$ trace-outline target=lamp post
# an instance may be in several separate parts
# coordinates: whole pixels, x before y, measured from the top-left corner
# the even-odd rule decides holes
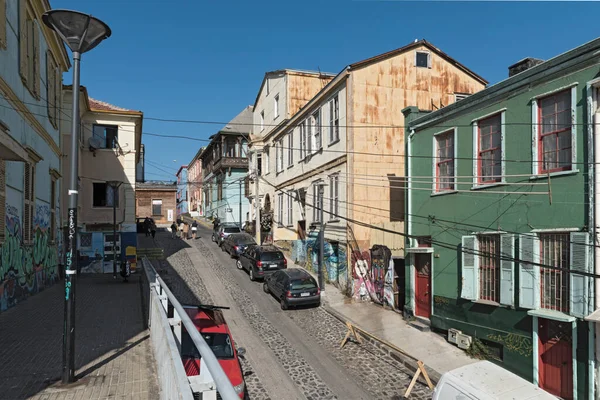
[[[113,235],[112,244],[113,266],[113,278],[116,279],[117,277],[117,267],[116,260],[117,262],[116,253],[116,239],[117,235],[116,230],[116,213],[117,201],[119,200],[118,191],[123,182],[119,181],[107,181],[107,185],[109,185],[112,189],[113,196],[112,200],[113,206]]]
[[[42,15],[43,22],[59,36],[72,51],[73,59],[73,77],[72,90],[73,96],[72,117],[71,152],[71,167],[68,194],[69,198],[68,217],[68,233],[67,248],[65,254],[65,296],[64,319],[62,376],[62,383],[72,383],[75,379],[74,351],[75,335],[75,290],[77,267],[76,249],[77,245],[77,216],[78,194],[78,158],[79,126],[80,122],[79,113],[80,65],[81,54],[89,51],[111,35],[111,30],[105,23],[89,15],[74,11],[56,9],[47,12]]]

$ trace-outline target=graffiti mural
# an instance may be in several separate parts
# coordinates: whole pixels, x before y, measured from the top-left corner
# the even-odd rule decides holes
[[[375,301],[377,300],[374,294],[375,290],[374,286],[370,278],[370,274],[371,256],[369,251],[364,251],[352,250],[352,261],[353,268],[352,272],[354,280],[353,281],[353,288],[352,293],[354,298],[362,301],[371,299]]]
[[[49,225],[50,212],[47,206],[36,207],[36,212],[34,216],[34,235],[32,244],[23,244],[19,209],[7,204],[6,211],[6,217],[5,240],[0,249],[0,312],[15,305],[20,301],[54,283],[58,278],[58,254],[56,245],[49,243]]]

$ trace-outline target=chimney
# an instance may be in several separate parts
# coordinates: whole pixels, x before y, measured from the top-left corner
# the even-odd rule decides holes
[[[531,57],[527,57],[510,66],[509,67],[509,78],[519,73],[531,68],[544,62],[544,60],[533,58]]]

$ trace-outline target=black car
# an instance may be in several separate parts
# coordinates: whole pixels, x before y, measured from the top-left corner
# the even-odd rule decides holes
[[[228,253],[233,257],[237,257],[245,251],[248,247],[256,245],[254,238],[250,235],[246,233],[232,233],[226,237],[223,241],[221,248]]]
[[[320,306],[320,289],[316,281],[308,272],[303,269],[297,268],[279,270],[267,277],[263,285],[263,289],[266,293],[270,293],[280,301],[281,309],[285,310],[292,306],[311,305]]]
[[[136,218],[136,227],[137,233],[145,233],[147,228],[146,227],[145,222],[145,218],[138,218],[140,217]],[[154,224],[154,219],[150,218],[149,219],[152,225]]]
[[[245,252],[241,253],[236,263],[237,269],[246,269],[249,273],[250,280],[254,281],[258,278],[263,278],[281,269],[287,268],[287,261],[281,250],[274,246],[270,245],[265,245],[263,246],[255,246],[247,248]]]

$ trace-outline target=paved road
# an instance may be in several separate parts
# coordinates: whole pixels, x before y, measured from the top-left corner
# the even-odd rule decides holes
[[[373,346],[350,343],[340,350],[339,344],[346,331],[345,326],[321,307],[282,311],[277,301],[262,291],[262,283],[250,281],[246,272],[237,270],[234,261],[210,240],[210,229],[199,227],[200,239],[185,242],[178,239],[170,239],[166,233],[157,234],[156,243],[165,248],[169,256],[163,270],[168,273],[169,284],[174,292],[191,299],[196,298],[232,307],[224,312],[238,346],[245,347],[248,352],[243,362],[244,370],[251,375],[246,377],[251,399],[400,399],[411,378],[405,368]],[[432,398],[429,389],[417,382],[410,398],[419,399]]]

